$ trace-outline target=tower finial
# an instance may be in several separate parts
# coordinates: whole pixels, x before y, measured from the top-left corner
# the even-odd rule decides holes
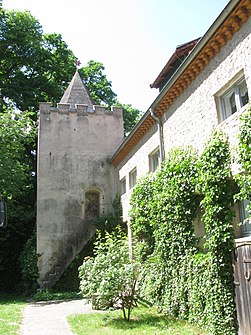
[[[80,60],[76,59],[74,63],[76,67],[76,68],[80,67],[81,63]]]

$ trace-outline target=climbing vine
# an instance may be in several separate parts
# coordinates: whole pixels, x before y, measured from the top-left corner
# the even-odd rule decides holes
[[[193,221],[196,215],[196,211],[199,201],[199,196],[195,193],[197,176],[197,155],[195,151],[191,149],[174,149],[169,154],[161,169],[155,176],[147,176],[135,187],[132,198],[131,223],[133,233],[135,238],[141,241],[135,243],[136,248],[135,251],[139,258],[144,261],[144,270],[141,274],[142,278],[141,282],[142,290],[145,294],[147,299],[159,304],[170,314],[174,316],[186,316],[188,309],[186,295],[187,297],[187,286],[184,281],[184,274],[187,257],[195,252],[196,241],[193,229]],[[140,247],[145,242],[145,248]],[[147,248],[152,241],[154,244]],[[144,251],[148,249],[148,254]]]
[[[239,134],[238,157],[238,162],[242,169],[242,172],[237,174],[235,177],[235,179],[239,187],[239,192],[236,196],[236,200],[248,200],[249,204],[247,205],[247,209],[250,214],[251,212],[251,107],[249,110],[240,117],[240,130]]]
[[[205,225],[207,236],[205,244],[207,250],[218,257],[233,249],[233,229],[232,225],[233,213],[230,208],[233,201],[233,188],[229,181],[230,173],[230,166],[231,158],[228,141],[222,132],[216,132],[216,130],[208,142],[201,156],[199,164],[199,184],[200,191],[203,195],[203,199],[201,202],[203,213],[202,219]]]
[[[230,180],[230,153],[227,139],[219,132],[214,132],[200,158],[193,149],[175,149],[170,151],[159,172],[154,176],[148,176],[142,179],[135,187],[131,200],[132,207],[131,214],[132,219],[131,224],[134,240],[134,253],[142,265],[141,276],[139,280],[141,291],[146,299],[158,304],[167,313],[176,317],[186,318],[190,321],[205,327],[215,335],[236,335],[236,319],[233,295],[233,283],[231,270],[230,255],[234,237],[232,225],[233,214],[230,207],[233,202],[233,195]],[[203,250],[199,250],[198,243],[195,236],[193,224],[199,207],[201,207],[206,233],[206,240]]]
[[[236,330],[236,318],[234,304],[234,297],[233,278],[230,257],[230,253],[233,248],[234,240],[234,233],[232,223],[234,212],[230,209],[233,202],[233,188],[230,181],[230,166],[231,158],[228,141],[222,132],[215,131],[206,146],[201,156],[199,163],[199,188],[203,195],[203,199],[201,202],[203,213],[202,219],[205,225],[206,233],[206,238],[205,247],[209,255],[208,266],[210,270],[208,277],[210,280],[210,287],[207,295],[207,299],[205,309],[208,315],[209,327],[214,334],[235,334]]]

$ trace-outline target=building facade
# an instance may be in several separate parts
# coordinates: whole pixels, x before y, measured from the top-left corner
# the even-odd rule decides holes
[[[221,128],[228,136],[232,148],[237,144],[237,135],[239,127],[239,116],[247,109],[251,88],[251,68],[250,64],[251,46],[251,29],[250,6],[249,1],[231,1],[228,5],[202,38],[177,47],[172,57],[151,86],[160,89],[159,95],[139,122],[115,153],[111,159],[112,164],[118,169],[122,192],[123,215],[125,221],[129,220],[130,198],[133,187],[137,179],[154,170],[168,150],[175,147],[190,146],[196,147],[200,153],[203,149],[204,145],[214,128]],[[175,55],[179,54],[181,47],[187,51],[187,56],[182,63],[178,65],[174,72],[173,68],[175,64]],[[236,225],[236,237],[241,237],[242,233]]]
[[[159,89],[158,96],[128,136],[124,140],[122,109],[116,108],[108,112],[102,107],[94,105],[77,72],[57,108],[51,108],[49,103],[40,103],[38,167],[37,247],[39,258],[38,263],[41,287],[51,286],[58,278],[95,231],[90,221],[95,217],[112,211],[112,202],[117,193],[121,194],[124,221],[130,223],[130,196],[138,178],[156,170],[170,148],[185,146],[192,146],[202,152],[204,145],[214,128],[220,128],[227,134],[232,148],[237,144],[237,137],[240,115],[247,110],[251,92],[251,0],[231,0],[203,37],[177,47],[174,53],[150,87]],[[246,256],[251,258],[251,223],[246,223],[242,228],[237,224],[244,219],[246,214],[241,204],[235,208],[236,216],[234,223],[236,243],[236,250],[244,245]],[[238,314],[239,323],[244,316],[250,322],[240,326],[240,335],[248,334],[247,327],[251,326],[250,316],[244,310]],[[244,278],[242,290],[248,292],[247,303],[247,310],[251,310],[251,295],[250,282]],[[203,224],[199,218],[195,224],[195,230],[198,235],[204,235]]]
[[[200,154],[207,140],[215,128],[219,128],[228,135],[230,146],[233,150],[238,142],[239,121],[241,114],[247,110],[251,92],[251,1],[245,0],[231,0],[202,38],[198,39],[177,47],[174,53],[153,83],[151,87],[159,89],[159,94],[148,110],[113,155],[111,159],[112,165],[118,169],[121,187],[121,199],[123,207],[123,217],[130,228],[130,200],[133,188],[138,179],[150,172],[154,172],[169,150],[176,147],[194,146]],[[251,262],[251,221],[245,221],[248,215],[245,201],[234,204],[235,217],[233,223],[235,238],[235,247],[233,251],[233,267],[239,335],[251,335],[251,288],[250,284]],[[194,231],[198,238],[206,235],[205,228],[199,214],[194,224]],[[185,55],[182,62],[178,61],[179,55]],[[232,174],[237,173],[233,165]]]

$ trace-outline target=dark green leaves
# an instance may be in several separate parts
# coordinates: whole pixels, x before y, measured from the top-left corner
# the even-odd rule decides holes
[[[35,145],[34,141],[36,136],[36,128],[34,123],[30,117],[30,113],[17,113],[11,110],[9,110],[0,115],[0,197],[5,198],[10,198],[19,196],[24,192],[24,188],[28,188],[31,187],[32,179],[34,179],[35,172],[33,163],[35,152]]]
[[[216,335],[235,334],[236,317],[234,307],[233,290],[230,257],[234,237],[232,225],[233,214],[230,207],[233,202],[233,191],[229,182],[230,170],[230,153],[227,139],[219,132],[213,132],[200,158],[193,149],[178,148],[170,151],[160,170],[154,175],[148,175],[137,183],[133,191],[131,202],[132,206],[131,215],[132,219],[131,223],[135,246],[134,251],[142,265],[140,280],[141,290],[145,294],[145,298],[161,306],[166,313],[175,317],[186,318],[202,326],[207,326],[211,333]],[[199,206],[201,206],[206,232],[206,241],[204,246],[207,250],[203,249],[204,254],[199,252],[193,226]]]

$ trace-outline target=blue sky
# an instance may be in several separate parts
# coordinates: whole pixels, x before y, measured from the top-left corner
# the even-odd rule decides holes
[[[90,59],[104,63],[105,73],[112,84],[113,89],[121,103],[129,103],[145,112],[158,94],[157,89],[151,89],[149,85],[153,82],[178,45],[204,35],[214,21],[227,4],[228,0],[181,0],[177,1],[173,0],[73,0],[69,1],[55,0],[3,0],[3,6],[8,9],[29,10],[40,22],[45,33],[60,33],[69,47],[80,60],[83,67]]]

